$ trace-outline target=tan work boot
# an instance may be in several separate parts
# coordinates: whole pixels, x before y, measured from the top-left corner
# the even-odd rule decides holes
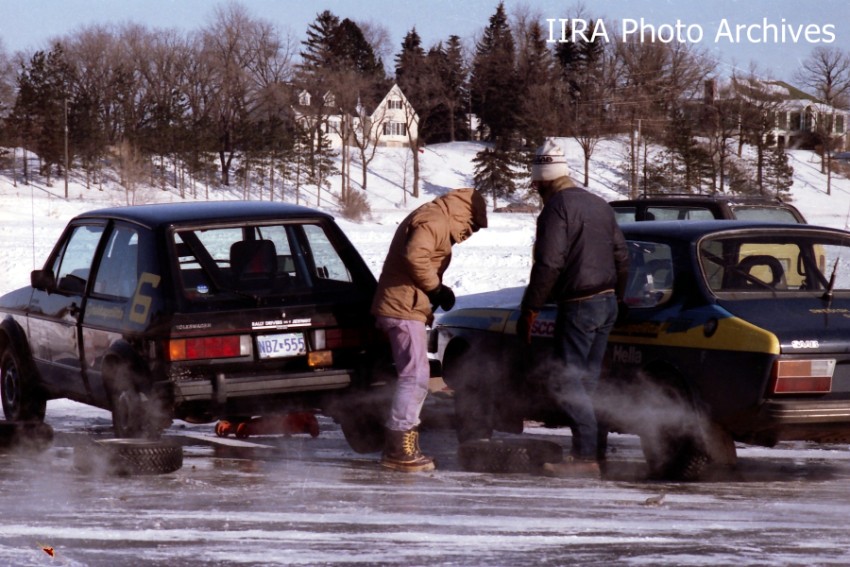
[[[556,463],[544,463],[542,469],[543,474],[548,477],[567,478],[601,478],[601,473],[599,465],[596,461],[579,459],[570,456],[565,458],[562,462]]]
[[[433,459],[422,454],[419,447],[418,440],[419,434],[416,428],[404,431],[387,430],[385,447],[381,459],[381,465],[386,468],[404,472],[421,472],[435,470],[435,465]]]

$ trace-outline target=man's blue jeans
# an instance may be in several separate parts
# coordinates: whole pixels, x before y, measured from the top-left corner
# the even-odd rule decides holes
[[[556,359],[564,366],[559,371],[551,374],[549,384],[554,399],[562,410],[568,414],[574,423],[572,428],[573,436],[572,455],[582,459],[597,459],[597,425],[592,398],[597,387],[609,334],[617,318],[617,299],[614,293],[605,293],[584,299],[565,302],[559,305],[554,331]]]

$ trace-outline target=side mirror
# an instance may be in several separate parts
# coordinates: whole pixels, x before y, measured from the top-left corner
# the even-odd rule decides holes
[[[31,273],[31,285],[33,288],[48,292],[54,290],[56,285],[55,276],[51,270],[46,269],[44,270],[33,270]]]

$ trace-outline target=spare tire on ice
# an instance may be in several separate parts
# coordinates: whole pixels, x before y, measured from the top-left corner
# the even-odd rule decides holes
[[[183,453],[182,446],[176,443],[159,440],[118,438],[85,442],[75,447],[74,456],[74,467],[82,473],[96,473],[118,475],[145,475],[170,473],[181,468],[183,463]]]
[[[46,449],[51,445],[53,438],[53,428],[48,424],[38,421],[0,421],[0,448],[9,448],[40,451]]]
[[[534,473],[539,471],[544,463],[555,463],[563,461],[563,450],[559,444],[554,442],[536,439],[496,439],[467,441],[461,444],[458,449],[458,456],[461,468],[466,471],[473,472],[504,473]]]

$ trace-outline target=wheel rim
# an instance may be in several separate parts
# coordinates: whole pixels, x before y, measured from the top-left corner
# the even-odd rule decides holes
[[[2,370],[2,397],[3,407],[8,419],[15,419],[19,410],[20,398],[20,377],[16,367],[13,363],[5,364]]]
[[[113,420],[117,436],[122,437],[132,437],[138,435],[137,410],[135,396],[125,390],[119,394],[116,400],[113,412]]]

